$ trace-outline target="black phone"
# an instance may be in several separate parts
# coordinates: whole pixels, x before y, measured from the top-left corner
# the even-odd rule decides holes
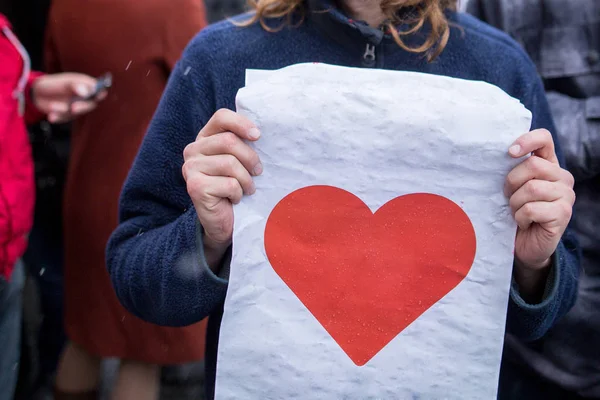
[[[107,90],[112,86],[112,73],[107,73],[96,79],[98,80],[95,88],[92,93],[85,97],[78,97],[74,100],[79,101],[88,101],[93,99],[101,93],[102,91]]]

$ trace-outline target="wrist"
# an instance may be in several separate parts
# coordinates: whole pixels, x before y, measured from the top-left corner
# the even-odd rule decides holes
[[[231,244],[231,240],[224,242],[215,241],[205,234],[204,233],[203,242],[203,248],[206,261],[210,269],[216,274],[218,274],[221,267],[222,261],[227,251]]]
[[[543,300],[545,290],[552,263],[552,259],[548,258],[547,260],[537,264],[527,264],[515,258],[513,276],[515,281],[519,289],[519,293],[523,299],[530,304],[537,304]]]

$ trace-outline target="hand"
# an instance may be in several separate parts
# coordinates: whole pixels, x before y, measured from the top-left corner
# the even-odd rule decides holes
[[[256,141],[260,136],[258,129],[246,118],[232,111],[223,109],[216,112],[198,135],[196,141],[188,145],[184,151],[184,162],[182,173],[187,185],[187,190],[192,200],[199,219],[204,229],[204,250],[209,265],[213,270],[217,269],[220,261],[231,242],[233,227],[233,212],[232,203],[238,204],[244,194],[252,194],[256,191],[252,177],[262,174],[262,165],[257,154],[244,140]]]
[[[509,149],[509,154],[516,159],[532,153],[530,157],[514,168],[506,177],[505,192],[510,199],[510,206],[518,226],[515,247],[515,278],[522,294],[537,297],[543,291],[549,266],[553,255],[570,220],[575,199],[575,194],[573,190],[574,178],[569,172],[561,168],[556,155],[552,135],[546,130],[541,129],[530,132],[520,137]]]
[[[77,100],[77,97],[86,97],[95,91],[96,79],[83,74],[73,73],[62,73],[42,76],[34,81],[32,88],[33,92],[33,97],[35,105],[39,111],[47,115],[48,121],[52,123],[60,123],[68,121],[80,115],[86,114],[96,108],[98,102],[102,100],[107,96],[105,91],[94,98],[90,100],[84,101]]]

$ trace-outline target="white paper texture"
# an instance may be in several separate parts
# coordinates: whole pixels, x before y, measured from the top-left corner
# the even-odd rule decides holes
[[[246,76],[245,80],[247,85],[252,82],[256,82],[262,79],[265,79],[269,77],[273,72],[274,71],[267,70],[263,70],[250,69],[246,70]]]
[[[506,154],[511,142],[530,129],[531,115],[516,99],[486,83],[408,72],[356,69],[318,64],[300,64],[273,72],[249,73],[247,85],[237,96],[238,111],[255,122],[263,134],[255,147],[263,163],[265,173],[255,179],[257,191],[236,206],[231,273],[219,340],[216,399],[495,399],[502,350],[516,227],[502,191],[505,176],[518,163]],[[413,193],[428,193],[443,196],[461,207],[472,222],[477,244],[474,262],[466,278],[395,337],[363,366],[357,366],[275,271],[266,255],[264,240],[266,222],[274,207],[293,191],[314,185],[325,185],[341,188],[357,196],[374,212],[397,197]],[[372,301],[359,292],[356,301]]]

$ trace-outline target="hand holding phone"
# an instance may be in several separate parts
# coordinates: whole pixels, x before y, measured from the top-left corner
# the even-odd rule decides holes
[[[98,78],[79,73],[65,72],[64,73],[50,74],[43,75],[34,80],[31,86],[30,95],[33,103],[38,110],[47,116],[49,123],[62,123],[89,112],[96,108],[98,104],[106,97],[106,89],[112,85],[112,77],[109,73]]]
[[[85,97],[78,97],[73,100],[75,101],[88,101],[92,100],[98,96],[102,92],[109,89],[112,85],[112,73],[106,73],[97,79],[96,88],[95,86],[94,91]]]

